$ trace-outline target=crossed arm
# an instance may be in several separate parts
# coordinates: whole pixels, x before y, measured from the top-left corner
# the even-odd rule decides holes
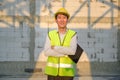
[[[72,38],[70,43],[70,47],[58,46],[51,46],[49,37],[47,36],[44,48],[44,52],[45,56],[54,56],[58,57],[68,55],[74,55],[76,51],[77,43],[77,37],[76,39],[77,35],[76,35],[73,37]]]

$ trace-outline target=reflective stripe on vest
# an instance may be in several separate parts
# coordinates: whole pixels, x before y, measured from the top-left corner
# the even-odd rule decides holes
[[[69,64],[59,63],[61,64],[56,64],[48,62],[47,65],[47,66],[52,67],[59,68],[57,67],[64,68],[73,68],[73,65]]]

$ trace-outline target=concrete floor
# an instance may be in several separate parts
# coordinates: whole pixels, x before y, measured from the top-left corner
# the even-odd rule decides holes
[[[120,80],[120,76],[91,76],[93,77],[89,76],[83,76],[79,77],[75,77],[74,80]],[[0,80],[47,80],[47,78],[45,77],[35,77],[31,78],[21,77],[9,77],[5,76],[7,77],[1,77]]]

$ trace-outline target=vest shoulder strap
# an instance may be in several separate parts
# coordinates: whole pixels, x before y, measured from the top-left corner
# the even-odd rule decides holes
[[[71,38],[77,34],[77,32],[73,30],[69,29],[69,33],[73,36]]]
[[[51,30],[53,31],[49,31],[48,34],[49,39],[51,40],[51,36],[54,36],[55,33],[57,33],[57,30]]]

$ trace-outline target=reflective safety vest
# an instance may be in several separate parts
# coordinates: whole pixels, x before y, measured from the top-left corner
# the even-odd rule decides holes
[[[75,74],[75,64],[68,56],[64,56],[60,57],[49,56],[47,60],[47,62],[45,70],[45,74],[55,76],[59,76],[57,75],[62,76],[74,76]],[[48,33],[51,45],[56,46],[64,46],[69,47],[70,45],[71,40],[72,38],[76,33],[76,32],[72,30],[68,30],[66,33],[64,38],[62,42],[61,43],[60,37],[57,31],[56,30],[52,30],[54,31],[51,31]]]

